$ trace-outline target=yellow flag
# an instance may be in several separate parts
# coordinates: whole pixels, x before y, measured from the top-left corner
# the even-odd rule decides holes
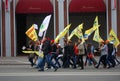
[[[95,31],[93,38],[93,40],[97,42],[100,42],[105,41],[100,37],[99,32],[99,26]]]
[[[118,38],[117,37],[117,36],[113,30],[112,28],[109,34],[109,35],[108,39],[111,43],[112,41],[116,48],[120,43],[120,42]]]
[[[79,25],[75,30],[76,31],[74,31],[76,36],[80,39],[82,39],[82,42],[84,42],[84,39],[82,31],[83,27],[83,23]]]
[[[74,32],[73,34],[72,32],[68,38],[69,41],[74,35]]]
[[[98,21],[98,17],[97,15],[94,21],[93,27],[98,26],[99,25]]]
[[[83,23],[79,25],[72,31],[72,32],[68,38],[69,41],[75,34],[78,38],[83,38],[82,30],[83,28]]]
[[[34,25],[32,25],[25,33],[31,40],[36,41],[37,41],[38,37],[35,30]]]
[[[85,31],[84,38],[87,40],[90,35],[99,27],[98,21],[98,17],[97,15],[94,21],[93,26],[93,27]]]
[[[65,26],[65,29],[61,32],[60,33],[55,39],[55,43],[57,43],[60,39],[66,35],[69,30],[69,29],[71,25],[70,23],[69,26],[68,24],[66,28]]]
[[[39,51],[21,51],[24,53],[30,54],[34,54],[34,53],[40,57],[42,57],[43,59],[44,55],[42,51],[40,55]]]

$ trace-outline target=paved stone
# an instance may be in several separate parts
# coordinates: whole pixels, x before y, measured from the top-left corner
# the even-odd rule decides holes
[[[30,62],[29,64],[27,56],[20,56],[22,57],[18,56],[20,57],[0,57],[0,73],[9,72],[10,72],[10,73],[14,71],[19,73],[24,72],[28,73],[31,72],[38,72],[38,69],[35,68],[30,66]],[[95,66],[90,66],[86,65],[84,70],[80,70],[80,67],[76,68],[77,69],[67,68],[68,69],[62,68],[58,69],[57,73],[58,72],[120,72],[120,64],[116,66],[114,67],[116,68],[112,68],[108,69],[102,68],[102,66],[99,66],[101,67],[97,69],[95,68],[93,67]],[[49,70],[44,71],[46,72],[52,72],[55,70],[53,69],[49,69]],[[98,62],[99,57],[95,57]],[[120,60],[120,57],[119,58]]]
[[[28,61],[28,60],[27,56],[20,56],[16,57],[0,57],[0,65],[23,65],[30,64]]]

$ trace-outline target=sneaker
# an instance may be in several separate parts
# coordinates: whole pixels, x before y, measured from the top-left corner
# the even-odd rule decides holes
[[[45,71],[43,69],[39,69],[38,71]]]
[[[54,72],[57,71],[58,68],[56,67],[54,71]]]
[[[79,69],[81,70],[85,69],[83,68]]]
[[[48,70],[50,68],[44,68],[44,70]]]

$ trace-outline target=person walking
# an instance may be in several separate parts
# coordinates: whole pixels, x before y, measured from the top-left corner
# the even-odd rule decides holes
[[[101,42],[100,49],[99,50],[101,55],[99,59],[99,61],[95,68],[99,68],[101,62],[103,64],[103,68],[106,68],[107,64],[106,63],[106,58],[108,54],[108,48],[106,44],[104,43],[106,42]]]
[[[83,56],[85,53],[84,46],[82,42],[82,39],[78,39],[78,47],[77,45],[78,51],[78,63],[80,67],[81,65],[81,70],[84,69],[84,65]]]
[[[40,71],[44,71],[45,62],[47,62],[48,65],[53,67],[55,72],[56,70],[57,72],[58,67],[56,66],[54,66],[56,65],[52,62],[50,53],[51,51],[51,47],[50,40],[49,40],[46,38],[43,39],[43,43],[42,50],[44,55],[42,63],[41,69],[37,70]]]

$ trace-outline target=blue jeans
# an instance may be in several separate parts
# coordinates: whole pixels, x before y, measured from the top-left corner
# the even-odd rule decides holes
[[[36,67],[41,68],[43,59],[44,58],[38,57],[38,62],[36,66]]]
[[[47,56],[46,54],[46,60],[49,66],[53,66],[51,67],[56,68],[58,67],[53,63],[52,58],[52,54],[48,54]]]

